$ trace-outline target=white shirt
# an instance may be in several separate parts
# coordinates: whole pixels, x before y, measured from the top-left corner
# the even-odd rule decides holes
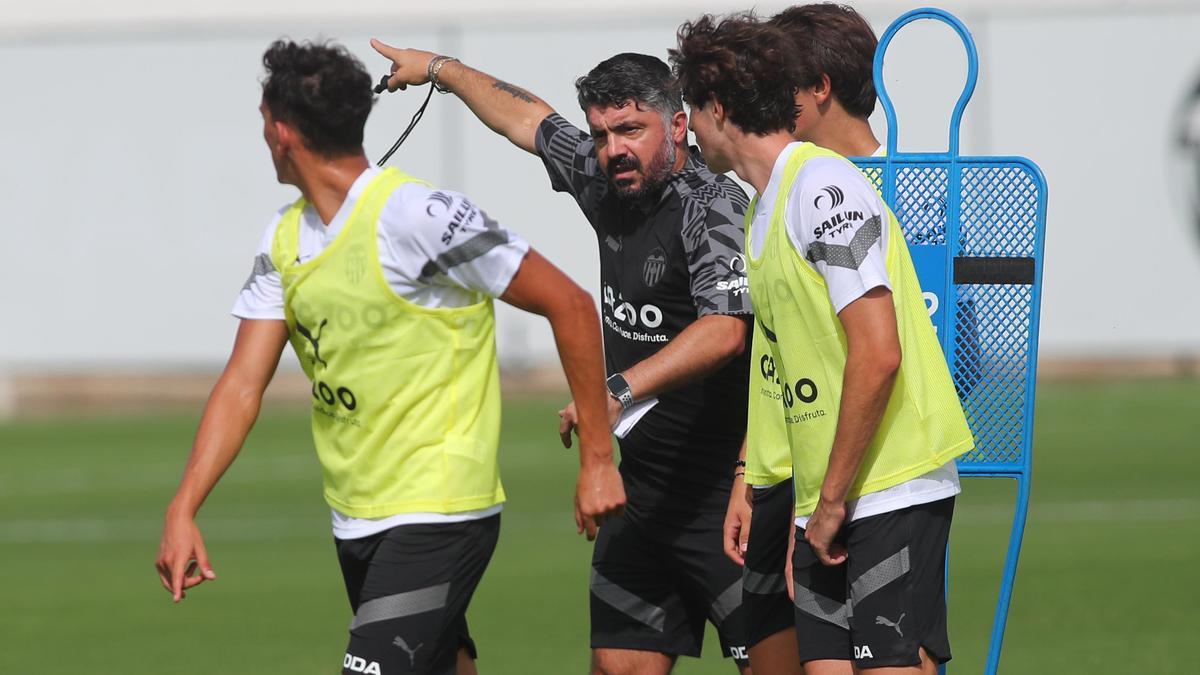
[[[852,165],[838,158],[816,157],[805,163],[793,184],[783,215],[792,247],[825,279],[831,301],[837,313],[875,287],[892,288],[886,267],[887,246],[891,245],[888,229],[888,211],[882,199],[862,173]],[[956,465],[953,459],[939,468],[900,484],[847,502],[846,523],[852,521],[950,497],[962,492]],[[775,203],[788,159],[800,143],[795,142],[788,145],[776,160],[770,179],[756,206],[752,224],[751,251],[755,260],[761,256]],[[806,527],[809,514],[796,515],[797,527]]]
[[[502,296],[529,251],[528,243],[514,233],[500,227],[461,194],[444,190],[435,190],[418,183],[407,183],[398,188],[384,205],[377,227],[379,261],[390,289],[407,300],[426,307],[457,307],[477,303],[481,298]],[[231,313],[241,319],[285,320],[282,284],[270,256],[276,229],[289,204],[279,211],[265,230],[250,275],[237,298]],[[310,204],[301,214],[299,233],[299,259],[302,263],[321,253],[341,231],[369,182],[382,171],[372,166],[357,178],[328,227]],[[429,513],[405,513],[377,519],[354,518],[333,510],[333,532],[339,540],[366,537],[399,525],[459,522],[484,518],[499,513],[502,507],[498,505],[487,509],[449,514]]]

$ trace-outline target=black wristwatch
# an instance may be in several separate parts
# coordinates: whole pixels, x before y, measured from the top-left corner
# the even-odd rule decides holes
[[[629,384],[621,373],[617,373],[608,377],[606,381],[607,387],[610,393],[621,405],[623,410],[627,410],[633,405],[634,401],[632,393]]]

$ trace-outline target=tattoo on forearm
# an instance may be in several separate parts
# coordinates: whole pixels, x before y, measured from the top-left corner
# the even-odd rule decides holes
[[[529,92],[521,88],[502,81],[496,81],[492,86],[501,91],[508,93],[515,98],[528,103],[534,103],[537,99]]]

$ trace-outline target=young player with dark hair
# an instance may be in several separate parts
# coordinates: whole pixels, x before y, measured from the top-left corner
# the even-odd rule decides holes
[[[867,121],[874,110],[877,98],[873,78],[873,63],[878,40],[868,22],[851,7],[832,3],[814,3],[790,7],[771,18],[770,23],[779,28],[791,39],[797,64],[798,84],[794,138],[833,150],[846,157],[875,155],[880,146]]]
[[[742,14],[719,21],[707,16],[681,27],[671,59],[691,114],[691,127],[713,170],[731,170],[756,189],[746,247],[754,310],[776,368],[794,470],[796,533],[793,568],[796,635],[807,675],[841,674],[860,671],[933,674],[950,656],[945,617],[944,556],[958,480],[953,461],[974,443],[928,317],[906,244],[894,216],[858,169],[832,151],[792,138],[797,129],[797,94],[812,75],[789,35],[775,26]]]
[[[755,324],[752,341],[745,480],[735,480],[726,521],[726,554],[745,566],[743,590],[748,647],[752,662],[780,675],[799,675],[802,671],[797,652],[792,605],[784,580],[793,497],[792,467],[776,366],[760,327]],[[869,156],[882,151],[867,120],[875,105],[873,62],[877,39],[868,22],[851,7],[829,3],[817,3],[791,7],[770,20],[790,37],[795,51],[797,85],[794,139],[813,143],[845,156]],[[744,522],[744,503],[752,502],[752,521]]]
[[[461,194],[433,188],[397,170],[372,168],[362,151],[363,128],[373,103],[372,81],[361,64],[340,46],[279,41],[266,50],[262,102],[263,134],[281,183],[297,186],[302,196],[272,219],[232,313],[241,320],[232,355],[205,408],[183,479],[168,509],[157,565],[161,581],[177,603],[187,590],[216,577],[194,517],[202,503],[240,451],[285,344],[290,341],[312,385],[312,432],[324,476],[324,496],[331,507],[336,548],[353,614],[342,673],[474,673],[475,646],[467,627],[465,611],[496,545],[504,496],[497,464],[501,403],[494,337],[493,297],[548,318],[578,410],[581,466],[576,498],[576,523],[593,537],[597,522],[618,515],[625,500],[607,426],[598,318],[591,297],[512,232],[499,226]]]

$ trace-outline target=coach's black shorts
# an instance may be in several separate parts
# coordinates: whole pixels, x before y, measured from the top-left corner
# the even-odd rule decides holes
[[[831,568],[821,564],[804,538],[804,530],[797,528],[793,562],[796,628],[802,662],[820,659],[854,660],[859,668],[916,666],[920,663],[919,648],[924,647],[932,659],[941,664],[951,659],[946,622],[945,557],[954,504],[954,497],[857,520],[843,527],[837,538],[847,546],[848,562]]]
[[[793,605],[787,595],[785,572],[788,541],[791,528],[794,498],[793,483],[790,478],[773,486],[752,489],[753,505],[750,533],[743,571],[743,600],[747,647],[753,647],[764,639],[784,630],[792,630],[795,624]]]
[[[458,649],[465,647],[474,659],[477,654],[466,623],[465,611],[497,544],[500,520],[499,514],[487,518],[459,523],[399,526],[366,538],[335,541],[349,599],[355,615],[351,623],[349,644],[343,662],[343,675],[414,673],[438,675],[455,673]]]
[[[622,518],[603,523],[593,553],[590,600],[591,648],[647,650],[671,655],[700,656],[706,618],[717,628],[723,654],[745,664],[746,657],[740,568],[723,554],[721,523],[714,518],[712,527],[669,525],[632,517],[627,512]]]

